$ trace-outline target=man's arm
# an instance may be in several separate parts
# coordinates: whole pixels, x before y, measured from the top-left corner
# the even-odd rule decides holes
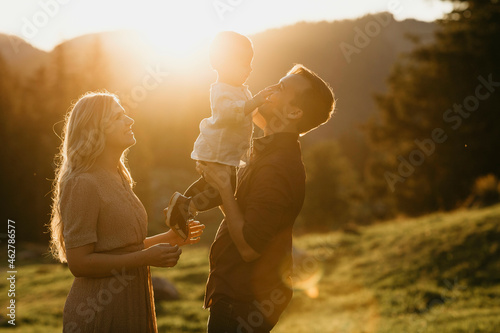
[[[243,232],[244,223],[245,223],[244,217],[234,197],[234,193],[230,181],[230,168],[226,166],[214,163],[205,163],[205,165],[197,162],[197,169],[211,185],[217,188],[223,201],[223,207],[222,211],[225,216],[225,220],[227,224],[230,235],[244,261],[249,262],[253,261],[260,257],[260,254],[253,249],[246,241]]]
[[[245,222],[244,217],[234,197],[230,184],[230,185],[220,189],[219,190],[223,203],[223,207],[222,211],[225,216],[225,220],[231,237],[244,261],[249,262],[253,261],[259,258],[260,254],[255,251],[246,241],[243,232],[243,227]]]

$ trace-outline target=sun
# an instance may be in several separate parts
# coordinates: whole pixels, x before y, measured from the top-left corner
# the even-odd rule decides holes
[[[134,23],[136,30],[140,31],[149,41],[159,54],[176,58],[181,60],[194,54],[197,50],[210,41],[217,32],[217,28],[210,19],[198,11],[198,12],[189,7],[190,3],[179,2],[176,6],[176,11],[172,11],[171,8],[163,8],[161,15],[154,13],[143,16]]]
[[[141,31],[159,55],[172,57],[180,60],[188,58],[196,53],[211,37],[211,36],[206,33],[201,33],[194,29],[190,30],[179,26],[177,31],[172,31],[160,29],[150,29]]]

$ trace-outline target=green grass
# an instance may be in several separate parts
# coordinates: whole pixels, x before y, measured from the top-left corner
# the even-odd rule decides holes
[[[342,233],[312,234],[295,238],[295,245],[309,253],[313,259],[298,263],[297,272],[301,280],[310,280],[296,285],[311,291],[317,288],[317,296],[311,299],[304,290],[297,290],[291,303],[273,332],[284,333],[340,332],[415,333],[499,332],[500,323],[500,205],[483,209],[434,214],[416,219],[404,219],[362,228],[359,235]],[[18,267],[17,294],[17,329],[23,332],[61,332],[63,303],[73,278],[65,265],[32,263]],[[181,294],[180,300],[156,303],[159,332],[205,332],[208,313],[201,307],[208,268],[208,249],[205,245],[184,249],[181,260],[174,269],[152,268],[153,275],[166,277],[176,285]],[[5,279],[0,281],[0,293],[6,296],[7,284]],[[7,299],[3,297],[0,306],[5,309]],[[0,327],[0,331],[7,331],[5,321]]]
[[[421,218],[395,221],[361,229],[361,235],[351,235],[334,233],[326,235],[308,235],[295,240],[295,246],[308,249],[310,253],[322,251],[328,254],[321,263],[324,274],[318,285],[319,293],[317,299],[309,299],[302,293],[297,293],[278,326],[275,332],[440,332],[499,332],[500,325],[500,205],[485,209],[432,214]]]

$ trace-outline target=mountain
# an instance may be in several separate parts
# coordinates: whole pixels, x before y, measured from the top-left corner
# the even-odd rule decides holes
[[[295,25],[263,32],[252,37],[255,47],[255,76],[249,82],[261,86],[264,81],[263,73],[268,77],[278,78],[288,70],[293,63],[302,63],[318,73],[333,87],[337,100],[337,112],[333,121],[307,136],[311,139],[338,137],[344,133],[349,133],[377,112],[373,95],[385,91],[386,81],[392,66],[401,53],[409,52],[415,45],[407,38],[408,34],[419,36],[422,44],[433,40],[433,33],[436,28],[434,23],[421,22],[413,20],[397,21],[388,13],[381,13],[376,15],[370,15],[354,20],[312,23],[301,22]]]
[[[100,56],[107,64],[109,74],[124,73],[123,68],[127,68],[127,76],[133,77],[143,74],[143,68],[155,58],[154,52],[143,36],[135,32],[127,31],[112,31],[84,35],[62,42],[49,52],[38,49],[19,37],[11,35],[0,34],[0,54],[13,74],[19,77],[27,78],[35,74],[36,70],[45,67],[49,70],[49,77],[58,53],[63,49],[67,58],[65,62],[68,72],[80,71],[93,56]],[[99,54],[96,54],[96,43],[98,43]],[[114,83],[123,83],[122,79],[114,81]]]
[[[41,66],[46,64],[51,56],[46,52],[36,48],[27,42],[20,38],[12,35],[0,34],[0,55],[6,62],[11,72],[22,77],[29,77],[37,69]]]
[[[397,21],[387,12],[374,15],[368,15],[358,19],[317,23],[303,22],[290,26],[269,30],[250,36],[255,46],[254,70],[248,82],[251,90],[255,92],[277,81],[295,63],[302,63],[318,73],[333,87],[337,100],[337,110],[335,119],[309,137],[313,142],[320,138],[332,138],[351,132],[377,112],[373,95],[385,91],[385,81],[393,64],[400,54],[411,50],[415,45],[407,38],[408,34],[420,36],[422,44],[431,41],[436,24],[411,20]],[[142,79],[148,68],[155,67],[168,68],[172,78],[179,82],[173,88],[203,89],[207,90],[214,77],[205,56],[208,52],[206,45],[188,66],[182,67],[176,59],[158,55],[144,37],[137,33],[126,31],[117,31],[85,35],[64,42],[48,53],[35,48],[18,37],[0,34],[0,52],[14,72],[24,77],[31,74],[41,65],[50,66],[58,50],[64,49],[68,56],[67,65],[69,69],[83,68],[95,52],[95,44],[99,43],[99,50],[111,79],[109,90],[129,90]]]

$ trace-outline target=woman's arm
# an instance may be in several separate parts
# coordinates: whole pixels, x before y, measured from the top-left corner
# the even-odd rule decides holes
[[[143,250],[125,254],[106,254],[94,252],[94,243],[79,247],[67,250],[67,259],[69,268],[75,277],[104,277],[119,273],[125,268],[144,266],[169,267],[175,266],[182,251],[179,247],[185,245],[198,243],[205,226],[196,220],[189,223],[189,236],[185,241],[177,235],[171,230],[145,239],[144,242],[145,247]]]
[[[158,244],[143,250],[125,254],[107,254],[95,252],[95,243],[90,244],[66,250],[66,254],[69,269],[75,277],[92,277],[97,278],[110,276],[121,273],[124,268],[128,268],[144,266],[171,267],[176,265],[182,251],[177,245],[173,246],[169,244]]]

